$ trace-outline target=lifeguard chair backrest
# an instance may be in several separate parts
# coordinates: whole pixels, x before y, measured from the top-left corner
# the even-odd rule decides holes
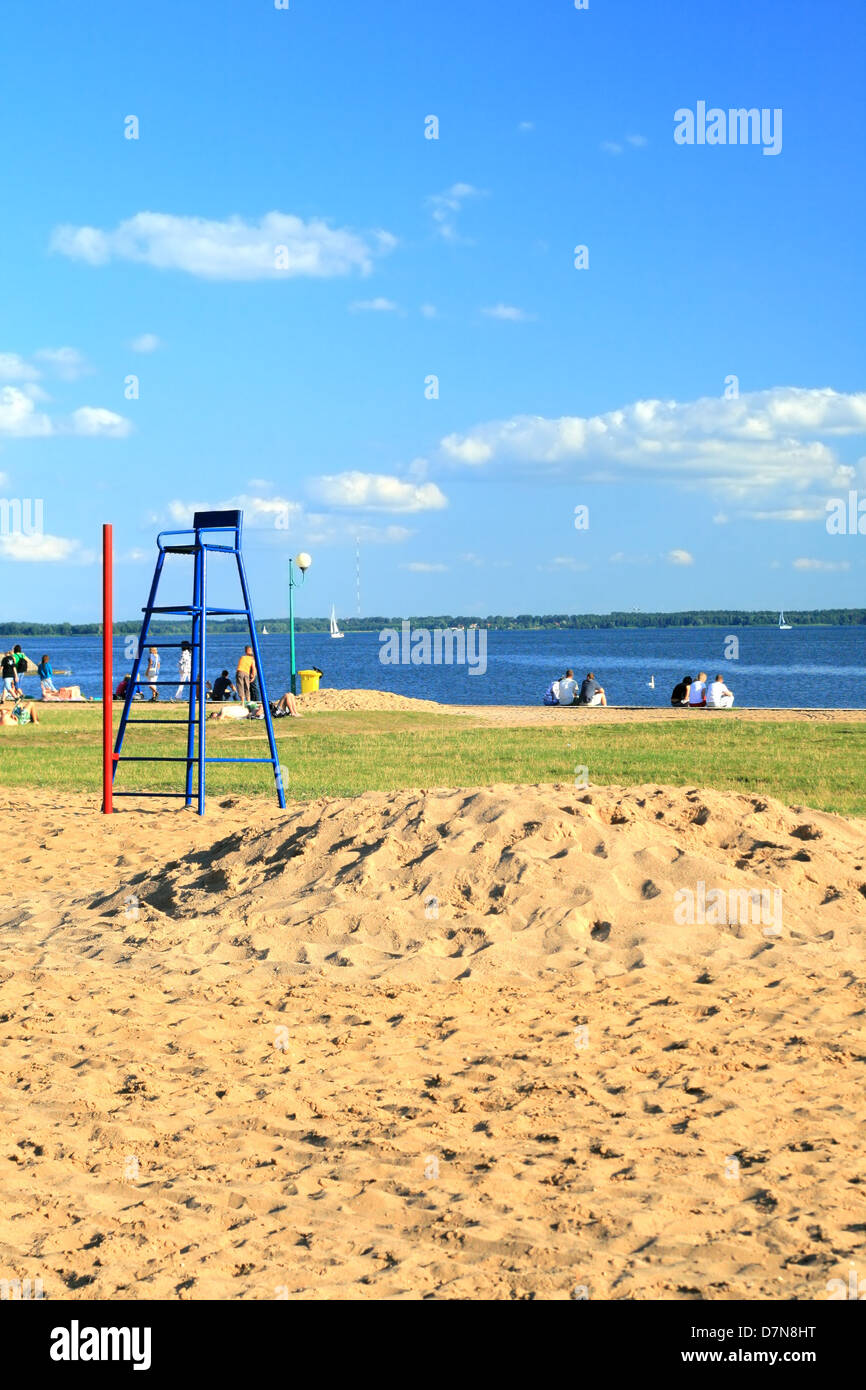
[[[203,529],[234,529],[237,533],[238,543],[240,542],[243,514],[242,510],[227,510],[223,511],[212,511],[194,512],[193,525],[196,530]]]

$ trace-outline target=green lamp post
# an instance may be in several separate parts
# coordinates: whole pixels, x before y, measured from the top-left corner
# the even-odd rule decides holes
[[[292,694],[296,694],[297,678],[295,648],[294,611],[293,595],[294,588],[299,586],[304,581],[306,573],[312,562],[311,556],[305,552],[301,552],[293,560],[289,558],[289,609],[290,631],[290,687]],[[301,576],[300,581],[295,580],[293,564],[297,566]]]

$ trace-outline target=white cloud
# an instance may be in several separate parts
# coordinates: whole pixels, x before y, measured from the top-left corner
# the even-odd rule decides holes
[[[467,183],[457,182],[444,192],[429,196],[426,201],[431,210],[438,233],[446,240],[455,241],[459,240],[457,232],[457,218],[465,202],[471,199],[486,196],[484,192]]]
[[[315,498],[326,505],[335,507],[396,512],[415,512],[442,509],[448,505],[447,499],[435,483],[409,482],[391,475],[373,474],[356,471],[348,471],[337,475],[323,476],[310,481],[310,492]]]
[[[371,271],[376,256],[391,250],[397,241],[388,233],[379,231],[362,235],[346,228],[333,228],[321,219],[304,220],[296,216],[274,211],[251,223],[236,215],[221,221],[141,211],[109,231],[87,226],[58,226],[53,235],[50,248],[66,256],[98,267],[116,259],[135,262],[166,270],[178,270],[206,279],[243,281],[303,276],[324,278]]]
[[[80,407],[67,417],[60,416],[53,418],[37,407],[37,401],[47,401],[49,397],[31,378],[40,375],[38,369],[31,367],[16,354],[0,354],[0,382],[18,379],[21,385],[0,384],[0,436],[20,438],[57,436],[70,434],[96,436],[123,437],[132,430],[131,422],[114,412],[96,407]],[[35,355],[67,379],[72,380],[89,370],[83,358],[74,348],[42,350]]]
[[[430,319],[435,318],[439,315],[436,306],[429,304],[423,304],[420,309],[421,315],[426,318]]]
[[[130,421],[116,413],[103,408],[81,407],[72,412],[72,433],[80,436],[120,438],[126,437],[131,431],[132,426]]]
[[[765,510],[745,511],[738,514],[745,519],[759,521],[788,522],[813,522],[825,519],[826,510],[818,505],[808,507],[797,507],[781,508],[774,510]]]
[[[395,302],[383,297],[378,297],[368,300],[354,301],[349,307],[352,312],[400,313],[399,305]]]
[[[392,524],[380,527],[332,516],[309,514],[305,520],[304,539],[311,545],[345,545],[357,542],[367,545],[378,545],[403,544],[415,534],[412,529]]]
[[[815,509],[819,487],[844,487],[855,470],[841,463],[826,440],[866,433],[866,392],[845,394],[826,388],[777,387],[767,391],[743,394],[735,400],[709,396],[693,402],[643,400],[602,415],[565,417],[517,416],[476,426],[464,434],[451,434],[440,441],[443,454],[454,462],[477,468],[486,465],[516,465],[557,479],[566,476],[615,482],[624,478],[674,482],[685,488],[699,485],[744,503],[774,489],[784,490],[784,510],[792,509],[791,493],[800,494],[793,509]]]
[[[34,381],[41,375],[38,369],[31,364],[26,362],[19,354],[0,352],[0,379],[7,382],[16,381]]]
[[[171,523],[178,528],[191,527],[194,511],[239,510],[244,512],[244,529],[257,531],[256,543],[284,545],[292,551],[302,546],[309,549],[318,545],[377,544],[400,544],[411,538],[413,532],[406,527],[393,525],[377,527],[348,518],[321,513],[308,512],[301,503],[281,496],[264,497],[242,494],[227,499],[188,501],[176,499],[169,502],[162,517],[155,513],[149,519],[150,524],[162,525],[166,514]]]
[[[534,316],[515,306],[499,303],[494,306],[481,309],[485,316],[498,320],[516,322],[526,322],[532,320]]]
[[[694,558],[692,554],[686,550],[678,548],[668,551],[665,557],[668,563],[679,566],[689,566],[694,564]]]
[[[0,434],[12,437],[49,436],[55,431],[51,421],[44,413],[37,411],[33,400],[29,394],[19,388],[10,385],[0,387]]]
[[[93,563],[96,557],[95,552],[84,548],[79,541],[49,534],[34,535],[16,534],[0,535],[0,558],[20,562],[57,562],[62,561],[85,564]]]
[[[534,131],[535,127],[534,122],[528,121],[521,121],[518,125],[518,130],[525,133]]]
[[[850,569],[849,561],[832,562],[808,558],[797,558],[792,562],[793,568],[803,571],[818,571],[825,572],[844,571]]]
[[[609,563],[614,564],[639,565],[650,565],[654,562],[651,556],[643,555],[633,555],[620,551],[614,553],[609,556]]]
[[[168,503],[167,511],[171,521],[181,527],[191,526],[194,513],[200,511],[243,510],[244,515],[244,529],[274,530],[287,535],[293,523],[301,517],[303,509],[301,504],[281,496],[263,497],[246,494],[218,501],[194,501],[173,500]]]
[[[67,346],[54,349],[49,348],[41,349],[33,354],[36,359],[43,362],[63,380],[68,381],[73,381],[93,371],[82,354],[75,348]]]
[[[441,563],[421,562],[410,562],[400,566],[400,568],[416,573],[440,573],[447,572],[449,568],[447,565]]]
[[[626,144],[634,148],[644,148],[648,143],[647,138],[639,134],[629,134],[624,137],[624,140],[606,140],[601,142],[600,147],[603,152],[613,155],[619,155],[623,153]]]
[[[587,571],[590,567],[588,563],[576,560],[574,557],[566,556],[558,556],[552,558],[550,562],[538,565],[537,568],[542,571]]]
[[[143,333],[132,340],[130,346],[133,351],[146,354],[152,353],[159,349],[162,345],[161,341],[158,336],[152,333]]]

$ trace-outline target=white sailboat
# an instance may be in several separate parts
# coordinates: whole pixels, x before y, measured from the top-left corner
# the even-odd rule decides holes
[[[339,629],[335,612],[335,606],[332,604],[330,619],[330,637],[333,639],[340,639],[344,637],[344,635]]]
[[[781,611],[779,617],[779,630],[791,630],[792,626],[785,621],[784,611]]]
[[[268,630],[265,624],[263,624],[261,632],[261,635],[269,635]]]

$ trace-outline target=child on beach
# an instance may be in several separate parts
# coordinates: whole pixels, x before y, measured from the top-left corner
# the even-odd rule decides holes
[[[2,677],[3,687],[2,700],[10,699],[14,701],[21,697],[21,692],[17,684],[17,664],[13,653],[7,651],[0,660],[0,677]]]
[[[13,655],[16,666],[16,682],[20,690],[21,687],[21,678],[27,673],[28,659],[24,654],[20,645],[15,645],[13,649]]]
[[[179,659],[179,684],[174,699],[179,701],[185,688],[188,695],[191,676],[191,667],[192,653],[191,644],[187,641],[182,641]]]
[[[47,654],[43,654],[40,662],[37,667],[37,672],[41,685],[41,693],[43,699],[48,699],[57,694],[57,689],[53,680],[53,668]]]
[[[151,702],[158,700],[159,696],[156,684],[159,674],[161,662],[156,646],[150,646],[149,651],[148,663],[146,670],[146,677],[151,693]]]

